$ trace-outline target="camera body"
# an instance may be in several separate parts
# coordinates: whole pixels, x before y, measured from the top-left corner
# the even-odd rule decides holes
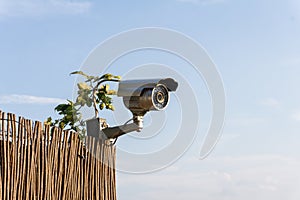
[[[120,81],[118,90],[117,94],[119,97],[123,97],[123,101],[125,106],[135,115],[143,115],[147,112],[153,110],[158,110],[156,111],[164,110],[167,106],[169,102],[170,97],[169,92],[177,90],[178,84],[175,80],[170,78],[160,79],[136,80],[128,80]]]
[[[125,106],[132,112],[134,122],[138,124],[141,130],[142,129],[143,117],[148,111],[160,111],[165,109],[168,105],[170,98],[169,92],[176,91],[178,84],[174,79],[170,78],[166,78],[164,79],[154,79],[132,80],[128,80],[120,81],[118,90],[117,94],[119,97],[123,97],[123,101]]]

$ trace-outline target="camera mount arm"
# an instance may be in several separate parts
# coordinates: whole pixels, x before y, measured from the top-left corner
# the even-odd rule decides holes
[[[134,118],[128,121],[134,120],[133,121],[133,123],[127,124],[127,122],[123,125],[113,127],[109,127],[102,130],[103,132],[107,137],[108,138],[116,138],[120,136],[134,131],[139,132],[143,129],[143,116],[134,116]]]
[[[109,139],[115,139],[122,135],[127,134],[127,133],[136,131],[139,132],[142,130],[143,126],[143,116],[136,116],[132,119],[133,123],[128,124],[126,123],[123,125],[111,127],[108,126],[105,119],[99,118],[94,118],[86,121],[87,127],[87,135],[92,137],[104,139],[104,140]]]
[[[107,138],[117,138],[122,135],[126,134],[130,132],[136,131],[140,131],[140,127],[135,123],[129,123],[131,124],[127,124],[113,127],[109,127],[102,130],[104,134],[105,134]]]

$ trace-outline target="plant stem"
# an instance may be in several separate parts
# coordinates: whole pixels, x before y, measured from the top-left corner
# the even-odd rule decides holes
[[[98,111],[96,99],[96,93],[98,88],[102,83],[110,81],[114,82],[118,82],[121,80],[116,79],[112,79],[110,80],[107,79],[99,81],[95,87],[94,86],[92,94],[93,100],[93,105],[95,113],[95,118],[99,117],[98,116],[99,111]]]

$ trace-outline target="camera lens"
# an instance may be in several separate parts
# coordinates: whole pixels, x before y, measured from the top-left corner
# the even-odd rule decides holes
[[[167,88],[164,85],[160,84],[153,89],[152,93],[152,97],[153,105],[155,109],[160,110],[164,109],[167,105],[169,100],[169,96]]]
[[[159,92],[158,92],[156,97],[158,102],[161,103],[165,102],[164,101],[164,98],[163,93]]]

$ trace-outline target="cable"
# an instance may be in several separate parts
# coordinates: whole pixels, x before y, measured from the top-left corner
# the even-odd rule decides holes
[[[110,145],[107,146],[111,146],[115,145],[118,139],[118,137],[113,140],[115,141],[112,141]],[[133,118],[130,118],[129,120],[124,123],[124,125],[128,124],[129,122],[133,120]],[[110,140],[112,140],[111,138]]]
[[[128,124],[129,122],[133,120],[133,118],[130,118],[129,120],[124,123],[124,125]]]

